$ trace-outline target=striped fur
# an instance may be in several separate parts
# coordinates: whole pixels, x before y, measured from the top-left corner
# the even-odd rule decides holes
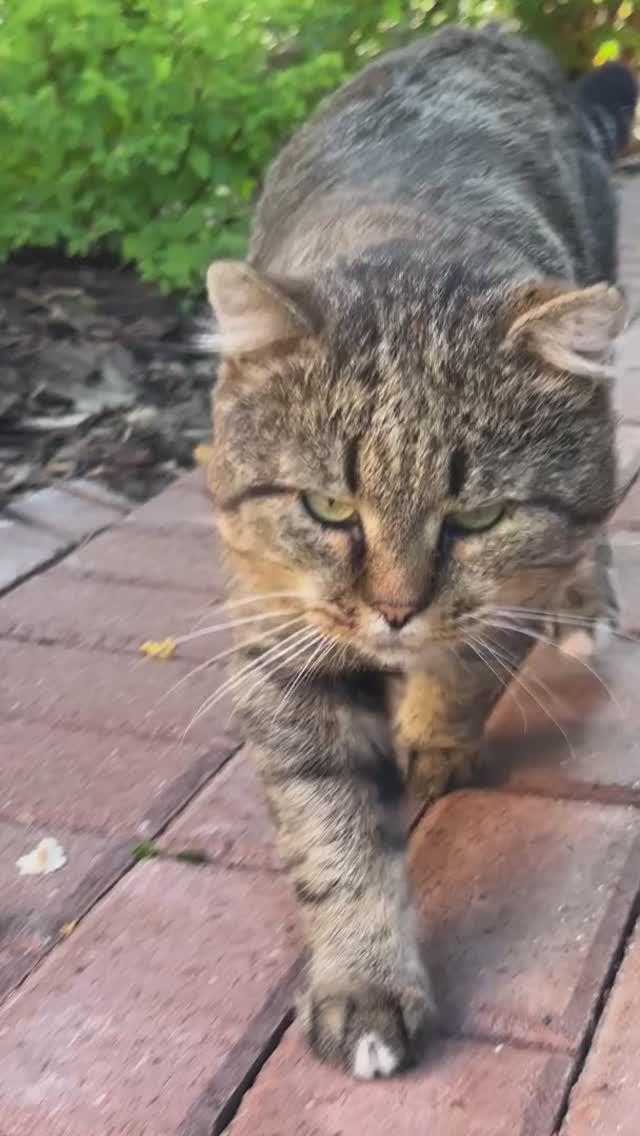
[[[612,610],[603,528],[618,498],[610,385],[611,349],[625,316],[616,278],[616,210],[607,161],[625,143],[632,99],[625,73],[609,69],[573,89],[543,49],[502,31],[449,28],[400,52],[380,58],[334,96],[288,144],[270,170],[256,216],[248,264],[214,264],[208,282],[224,356],[215,397],[215,451],[209,472],[234,595],[275,616],[273,633],[239,630],[236,693],[239,714],[253,745],[311,946],[309,987],[300,1004],[300,1022],[317,1055],[362,1077],[388,1076],[410,1061],[437,1017],[404,865],[407,822],[404,783],[428,800],[469,777],[486,718],[510,672],[476,649],[484,612],[522,607],[606,617]],[[314,517],[303,494],[310,492],[345,501],[353,519],[332,527]],[[532,639],[507,627],[495,631],[492,643],[511,668],[519,666]],[[454,518],[496,501],[500,506],[488,531],[463,534]]]

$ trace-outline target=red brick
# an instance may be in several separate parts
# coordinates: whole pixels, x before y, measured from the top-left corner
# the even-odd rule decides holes
[[[630,476],[637,471],[640,464],[640,426],[623,422],[617,428],[617,450],[620,471],[623,477]]]
[[[521,677],[498,706],[490,722],[484,752],[484,775],[494,784],[520,791],[533,791],[555,796],[579,796],[614,801],[640,802],[640,770],[638,759],[640,664],[640,645],[620,642],[606,650],[600,661],[590,661],[587,668],[580,660],[570,659],[551,648],[535,651]]]
[[[626,290],[631,311],[635,310],[640,299],[640,273],[639,269],[640,235],[637,222],[638,203],[637,180],[631,180],[622,186],[621,201],[620,275]],[[616,405],[623,416],[640,422],[640,327],[636,319],[622,338],[616,371],[618,376],[615,388]]]
[[[59,534],[35,528],[13,519],[7,515],[0,514],[0,593],[5,590],[14,586],[31,573],[44,566],[67,549],[70,545],[70,539]]]
[[[182,636],[195,630],[229,623],[230,617],[222,607],[215,608],[206,596],[189,591],[170,590],[81,576],[69,569],[66,561],[43,575],[27,582],[0,601],[0,634],[44,642],[57,642],[75,646],[137,652],[142,642]],[[172,661],[182,658],[203,661],[230,648],[232,641],[227,633],[216,631],[179,645]],[[255,625],[258,633],[268,625],[257,621]]]
[[[229,745],[214,744],[204,757],[200,757],[201,746],[149,741],[128,734],[107,736],[83,730],[71,731],[51,726],[49,722],[27,722],[17,719],[0,721],[0,817],[27,825],[84,829],[116,838],[150,837],[196,789],[203,779],[217,768],[228,753]]]
[[[206,491],[203,470],[197,469],[190,474],[185,475],[164,491],[133,511],[125,523],[125,527],[141,527],[172,530],[178,524],[200,528],[210,528],[212,511],[211,501]]]
[[[250,753],[246,748],[239,752],[168,829],[159,844],[175,854],[186,850],[202,852],[208,859],[230,866],[278,868],[279,864],[274,845],[274,834],[263,791]]]
[[[616,369],[616,380],[614,390],[614,401],[617,412],[627,421],[640,422],[640,331],[637,322],[625,334],[617,352]]]
[[[617,411],[624,419],[638,423],[640,419],[640,330],[637,320],[625,333],[617,349],[616,366],[616,380],[614,390],[614,400]]]
[[[115,846],[95,836],[70,832],[61,825],[38,827],[21,826],[0,822],[0,893],[3,897],[0,918],[0,999],[28,972],[32,965],[58,934],[64,925],[82,914],[99,889],[99,877],[109,878],[109,859]],[[58,840],[66,855],[67,863],[55,872],[40,876],[21,876],[16,861],[33,850],[44,837],[52,837]]]
[[[57,487],[63,489],[65,493],[81,497],[102,507],[117,511],[123,516],[131,511],[132,507],[131,501],[121,494],[115,492],[100,482],[86,478],[74,478],[69,480],[57,482]]]
[[[638,480],[638,471],[640,467],[640,425],[634,425],[627,423],[623,423],[618,427],[617,440],[618,444],[619,478],[621,486],[626,487],[636,477],[621,505],[613,517],[610,526],[612,530],[640,528],[640,480]]]
[[[640,589],[638,585],[640,578],[640,533],[627,531],[614,531],[611,535],[611,544],[614,568],[614,581],[620,607],[620,631],[635,634],[640,633]],[[635,502],[628,507],[635,509]],[[619,515],[624,516],[623,507]],[[637,493],[634,502],[639,499]]]
[[[187,744],[209,748],[228,734],[232,705],[224,696],[212,711],[190,727],[192,719],[206,698],[217,690],[227,674],[216,667],[193,676],[178,689],[171,689],[192,670],[190,663],[177,661],[161,662],[58,646],[46,646],[5,640],[2,645],[3,674],[0,689],[0,717],[33,719],[76,729],[88,729],[113,736],[116,741],[123,732],[164,741],[182,740],[188,727]]]
[[[423,1066],[408,1075],[384,1082],[358,1083],[312,1060],[294,1028],[289,1032],[250,1090],[229,1130],[229,1136],[350,1136],[358,1132],[370,1136],[415,1136],[427,1132],[436,1136],[549,1136],[570,1071],[568,1058],[527,1050],[467,1042],[444,1042],[434,1046]]]
[[[29,523],[56,531],[77,541],[89,536],[120,520],[123,515],[122,509],[108,504],[97,496],[93,500],[78,492],[68,492],[61,486],[45,488],[20,499],[12,505],[12,512]]]
[[[640,226],[638,222],[638,183],[636,178],[625,178],[620,181],[619,207],[620,211],[620,237],[619,246],[620,274],[626,285],[630,290],[630,297],[631,301],[635,300],[636,296],[640,297],[640,275],[639,271],[640,239]],[[634,277],[633,282],[629,277]]]
[[[484,1036],[503,1037],[574,1050],[581,1044],[634,900],[640,871],[640,817],[630,809],[479,792],[462,792],[440,802],[420,825],[412,849],[412,873],[426,928],[426,942],[436,995],[449,1028]]]
[[[640,366],[638,362],[638,348],[635,343],[630,350],[627,358],[622,360],[618,370],[619,376],[616,384],[615,395],[615,405],[617,411],[625,420],[640,423]]]
[[[45,962],[0,1015],[0,1124],[3,1136],[42,1133],[52,1136],[175,1136],[180,1123],[215,1073],[235,1059],[238,1079],[247,1074],[246,1062],[252,1059],[250,1039],[265,1003],[287,978],[298,951],[298,930],[287,890],[277,876],[194,867],[163,861],[149,861],[134,869]]]
[[[566,1136],[637,1136],[640,1099],[640,932],[636,932],[616,981],[583,1071],[572,1093],[569,1112],[562,1133]]]
[[[88,871],[109,846],[107,842],[89,834],[72,833],[60,824],[41,827],[0,822],[0,893],[2,897],[2,913],[0,942],[5,950],[7,943],[7,928],[11,927],[14,936],[28,936],[33,928],[35,914],[39,923],[62,908],[66,898],[75,891]],[[60,842],[68,862],[58,870],[42,876],[25,876],[20,874],[16,861],[33,850],[44,837],[52,837]]]
[[[168,532],[147,531],[140,526],[122,524],[115,529],[95,539],[67,559],[67,566],[78,573],[94,575],[106,579],[167,589],[192,590],[206,595],[209,600],[220,599],[224,594],[224,575],[221,568],[220,553],[211,522],[208,527],[175,526]]]
[[[612,519],[611,527],[615,530],[620,529],[640,529],[640,479],[637,479],[631,487],[621,505]]]

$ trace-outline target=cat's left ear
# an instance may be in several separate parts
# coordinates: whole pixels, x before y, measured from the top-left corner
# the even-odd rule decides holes
[[[516,314],[507,331],[506,340],[508,344],[523,343],[542,360],[560,371],[574,375],[601,378],[610,377],[613,343],[625,326],[627,315],[626,304],[619,289],[604,282],[582,289],[553,289],[551,296],[549,287],[542,286],[525,289],[516,299],[515,308]]]
[[[294,341],[313,333],[317,324],[304,283],[297,280],[275,278],[259,272],[245,262],[219,261],[211,265],[207,274],[207,288],[210,302],[219,326],[218,346],[223,355],[236,356],[251,354]]]

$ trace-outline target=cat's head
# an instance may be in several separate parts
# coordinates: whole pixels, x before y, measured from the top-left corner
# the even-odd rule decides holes
[[[460,641],[494,613],[523,608],[546,610],[584,557],[615,502],[615,464],[607,362],[624,314],[620,293],[604,284],[581,290],[538,283],[487,285],[467,278],[457,265],[435,274],[409,256],[399,264],[382,252],[307,281],[275,279],[242,264],[220,261],[209,271],[209,293],[218,322],[223,359],[215,397],[214,448],[210,477],[219,523],[240,592],[263,594],[265,608],[299,614],[331,640],[351,647],[365,659],[396,667],[411,663],[436,640]]]

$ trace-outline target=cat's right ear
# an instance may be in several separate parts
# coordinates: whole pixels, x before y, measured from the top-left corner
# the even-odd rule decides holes
[[[208,295],[218,326],[215,345],[224,356],[236,357],[291,343],[317,331],[318,322],[303,284],[297,281],[277,279],[261,274],[245,262],[233,261],[218,261],[211,265],[207,274]]]
[[[623,296],[618,288],[605,282],[578,289],[563,286],[541,285],[524,287],[511,298],[512,322],[506,337],[507,344],[525,343],[541,359],[557,371],[576,376],[603,378],[610,377],[611,352],[615,341],[625,326],[627,311]]]

